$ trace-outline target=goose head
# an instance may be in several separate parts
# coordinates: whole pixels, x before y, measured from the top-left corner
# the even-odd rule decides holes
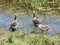
[[[18,19],[17,18],[17,16],[15,14],[14,20]]]
[[[33,19],[35,16],[35,11],[33,9]]]

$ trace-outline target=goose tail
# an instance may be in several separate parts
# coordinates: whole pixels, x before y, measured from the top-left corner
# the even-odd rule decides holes
[[[50,28],[48,31],[54,30],[54,28]]]

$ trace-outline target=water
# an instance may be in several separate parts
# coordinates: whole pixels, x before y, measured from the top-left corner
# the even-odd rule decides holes
[[[60,33],[60,16],[58,15],[38,15],[39,19],[41,19],[41,23],[44,24],[51,26],[51,27],[55,29],[48,31],[47,32],[47,33],[52,34]],[[34,31],[38,33],[42,33],[39,29],[33,26],[32,17],[33,16],[25,15],[20,18],[17,18],[19,24],[18,28],[22,30],[23,31],[31,32]],[[0,27],[5,28],[8,30],[10,25],[12,22],[14,18],[14,16],[7,15],[1,14],[0,15]]]

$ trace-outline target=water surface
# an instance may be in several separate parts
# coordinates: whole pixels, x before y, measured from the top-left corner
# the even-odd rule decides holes
[[[44,24],[51,26],[51,27],[55,29],[48,31],[47,32],[47,33],[52,34],[60,33],[60,16],[58,15],[36,15],[40,18],[38,19],[41,19],[41,23]],[[17,18],[19,24],[18,28],[24,31],[31,32],[35,30],[37,33],[41,33],[39,29],[34,27],[33,24],[32,20],[32,16],[31,16],[27,14],[26,14],[20,18]],[[8,30],[10,25],[12,22],[14,18],[14,16],[8,15],[0,14],[0,27],[6,28]]]

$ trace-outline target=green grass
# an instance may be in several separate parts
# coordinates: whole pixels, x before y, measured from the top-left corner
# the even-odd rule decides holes
[[[34,34],[33,32],[32,34],[28,34],[29,33],[23,32],[23,31],[15,31],[15,32],[9,32],[9,31],[4,30],[4,29],[0,28],[1,30],[0,31],[1,36],[0,36],[0,41],[1,42],[0,45],[60,45],[59,43],[60,43],[60,34],[57,35],[57,34],[54,34],[54,35],[49,35],[49,34]],[[6,32],[4,33],[4,32]],[[3,31],[3,32],[2,32]],[[3,34],[2,34],[3,33]],[[2,37],[2,38],[1,37]]]
[[[0,12],[7,14],[11,14],[14,15],[14,14],[18,15],[22,15],[22,13],[27,12],[29,13],[30,10],[31,12],[33,8],[37,13],[43,14],[42,13],[44,14],[46,12],[55,10],[53,11],[57,11],[56,13],[56,15],[58,11],[58,14],[60,14],[59,12],[60,10],[60,4],[59,6],[60,2],[58,1],[56,2],[55,0],[56,4],[54,3],[55,6],[53,6],[53,0],[51,6],[50,3],[47,3],[51,1],[46,0],[20,0],[20,3],[17,2],[13,3],[15,2],[11,3],[7,2],[9,3],[3,3],[5,4],[1,3],[4,2],[2,0],[0,1],[1,5],[0,3]],[[55,8],[54,9],[54,7],[55,7]],[[30,14],[31,14],[31,13],[30,12]]]

